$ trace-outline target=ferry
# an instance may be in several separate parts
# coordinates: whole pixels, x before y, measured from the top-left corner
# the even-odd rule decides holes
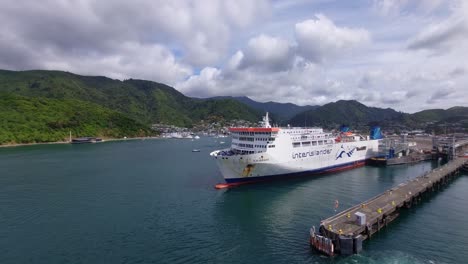
[[[232,142],[229,148],[214,151],[209,154],[215,159],[227,184],[220,184],[221,188],[244,183],[262,181],[275,178],[284,178],[325,173],[363,166],[366,160],[379,155],[378,147],[379,141],[382,137],[379,127],[372,128],[370,135],[366,136],[351,133],[347,127],[343,127],[339,133],[326,132],[321,128],[281,127],[271,127],[267,112],[258,127],[234,127],[229,129],[232,138]]]

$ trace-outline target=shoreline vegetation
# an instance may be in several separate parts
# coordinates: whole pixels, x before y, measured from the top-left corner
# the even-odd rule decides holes
[[[45,142],[25,143],[14,143],[0,144],[0,148],[21,147],[26,146],[47,145],[72,144],[71,143],[70,141],[57,141],[53,142]],[[103,138],[102,142],[96,142],[99,143],[113,142],[124,141],[140,140],[153,139],[162,139],[162,137],[160,136],[150,136],[146,137],[137,137],[117,138]],[[96,144],[94,143],[88,143],[91,144]]]

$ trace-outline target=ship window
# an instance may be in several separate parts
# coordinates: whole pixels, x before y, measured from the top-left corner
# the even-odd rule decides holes
[[[317,141],[312,141],[312,145],[315,146],[317,145]]]
[[[270,145],[267,147],[272,148],[276,147],[274,146],[276,145]]]
[[[323,141],[321,139],[319,142],[318,140],[318,145],[323,145]]]
[[[302,146],[310,146],[311,145],[310,141],[305,141],[307,142],[302,142]]]
[[[299,142],[295,142],[292,144],[294,148],[300,147],[300,143]]]

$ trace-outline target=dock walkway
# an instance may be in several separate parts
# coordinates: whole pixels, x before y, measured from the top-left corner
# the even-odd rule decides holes
[[[358,253],[362,248],[362,241],[366,239],[396,218],[399,214],[400,208],[404,207],[409,208],[420,200],[422,194],[437,190],[458,174],[459,169],[467,162],[468,159],[458,158],[440,167],[390,189],[379,195],[374,197],[369,200],[348,209],[322,221],[319,230],[319,235],[315,234],[315,230],[311,230],[311,244],[321,251],[330,255],[336,252],[343,254],[349,254]],[[329,244],[333,243],[330,248],[323,249],[322,241],[324,240]],[[319,239],[320,249],[317,245],[317,239]]]

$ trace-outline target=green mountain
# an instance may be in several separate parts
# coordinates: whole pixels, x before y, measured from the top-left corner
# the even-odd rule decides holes
[[[432,109],[420,111],[413,114],[409,114],[405,115],[402,119],[397,119],[398,122],[404,124],[408,127],[415,128],[425,128],[429,132],[444,133],[448,131],[451,132],[455,131],[462,132],[468,130],[468,107],[463,107],[457,106],[445,110],[443,109]]]
[[[373,107],[368,107],[363,104],[353,100],[341,100],[336,102],[326,104],[317,108],[303,112],[295,116],[290,120],[290,124],[294,126],[319,126],[329,128],[335,128],[343,124],[355,127],[366,125],[372,122],[375,122],[394,119],[399,117],[404,114],[389,108],[385,109]]]
[[[312,106],[308,105],[304,106],[300,106],[295,104],[289,103],[266,102],[264,103],[255,101],[245,96],[236,97],[226,96],[222,96],[218,97],[214,97],[214,99],[233,99],[249,106],[263,113],[269,112],[275,123],[282,125],[286,125],[289,120],[296,115],[303,112],[314,109],[318,108],[320,106]]]
[[[57,99],[70,99],[91,102],[122,113],[145,124],[160,123],[189,127],[198,121],[215,116],[226,120],[241,119],[252,121],[257,121],[261,114],[232,99],[217,100],[209,99],[196,99],[185,96],[173,88],[163,84],[149,81],[131,79],[122,81],[100,76],[82,76],[66,72],[37,70],[33,71],[12,71],[0,70],[0,92],[7,92],[30,97],[41,97]]]
[[[38,97],[27,97],[16,95],[9,93],[0,93],[0,144],[11,143],[51,142],[58,141],[63,141],[68,139],[70,130],[74,136],[94,136],[118,138],[126,136],[130,137],[151,135],[151,130],[146,126],[118,112],[110,110],[95,104],[78,100],[64,99],[61,100]]]
[[[466,119],[468,116],[468,107],[463,107],[457,106],[459,107],[453,107],[446,110],[442,109],[433,109],[425,110],[412,114],[411,117],[412,120],[418,122],[441,122],[448,121],[461,118],[462,119]]]

